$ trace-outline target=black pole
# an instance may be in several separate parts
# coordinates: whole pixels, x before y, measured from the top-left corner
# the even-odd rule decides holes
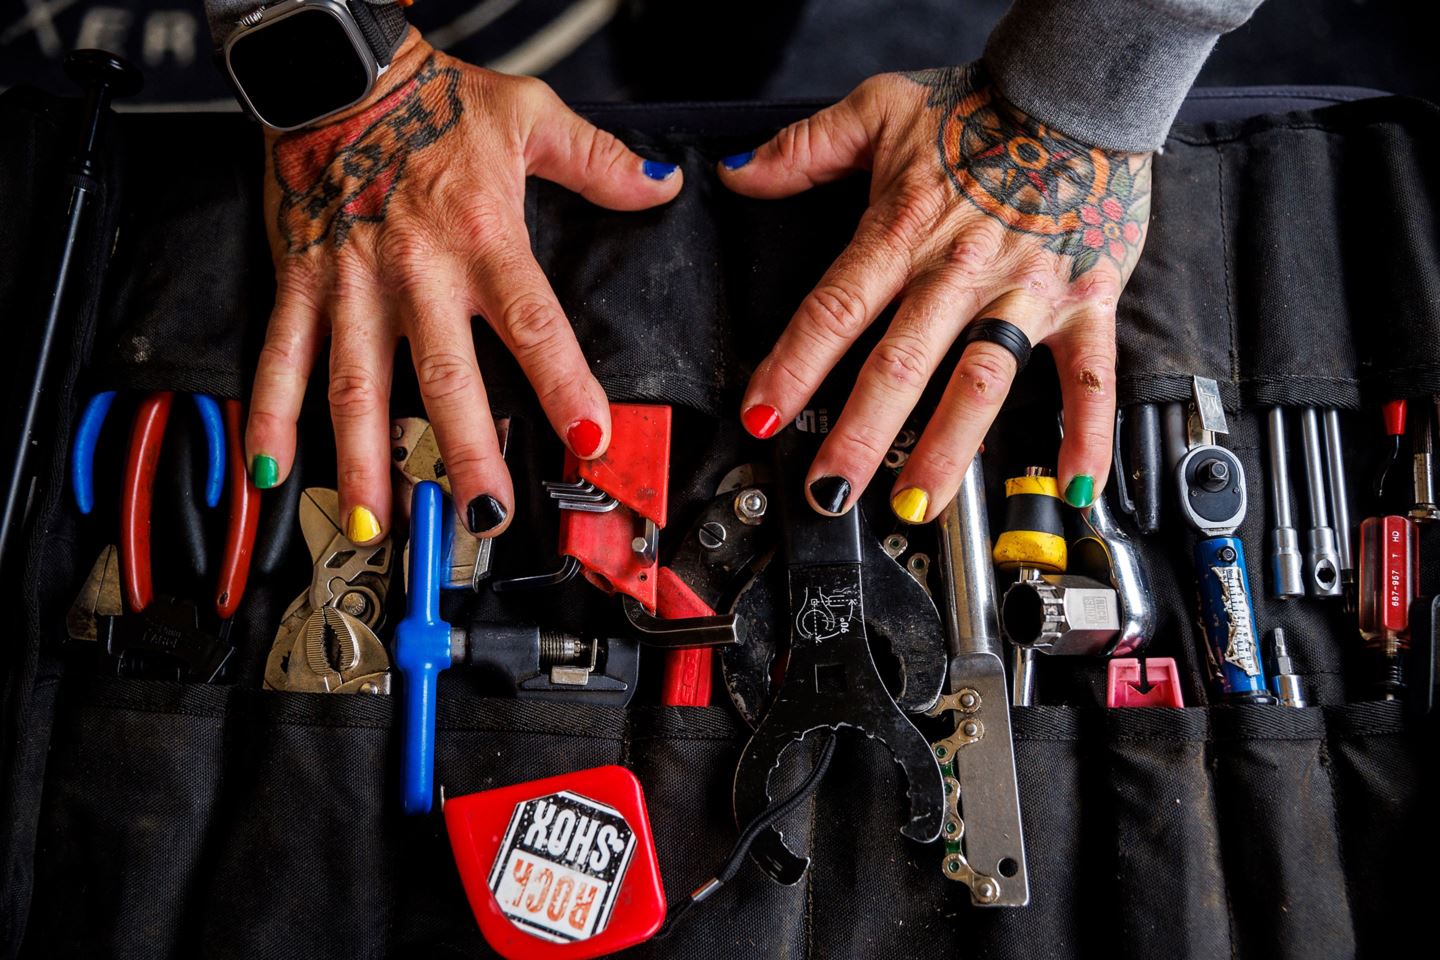
[[[21,541],[21,532],[26,526],[35,478],[34,457],[39,441],[37,426],[54,365],[55,340],[87,211],[100,189],[101,153],[111,99],[139,91],[142,81],[139,72],[122,58],[102,50],[77,50],[65,57],[66,73],[84,88],[86,97],[78,143],[68,168],[70,188],[62,241],[52,285],[45,303],[44,316],[31,362],[17,369],[17,383],[29,378],[20,418],[9,442],[12,451],[5,461],[7,473],[0,526],[0,570],[13,570],[11,553]]]

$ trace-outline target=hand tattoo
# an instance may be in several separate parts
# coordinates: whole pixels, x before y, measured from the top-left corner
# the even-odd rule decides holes
[[[982,211],[1016,231],[1044,237],[1046,248],[1072,258],[1070,276],[1072,282],[1095,266],[1103,255],[1124,273],[1137,258],[1148,224],[1150,191],[1150,157],[1104,150],[1085,145],[1039,122],[1001,99],[976,66],[915,71],[906,76],[931,90],[927,106],[944,110],[937,131],[937,146],[941,163],[958,192]]]
[[[461,72],[453,67],[441,67],[433,54],[414,75],[364,111],[336,123],[286,135],[276,141],[272,152],[274,176],[282,194],[276,223],[289,253],[297,253],[328,240],[337,248],[343,245],[356,222],[382,222],[391,194],[404,175],[410,154],[432,145],[455,126],[464,109],[456,91]]]

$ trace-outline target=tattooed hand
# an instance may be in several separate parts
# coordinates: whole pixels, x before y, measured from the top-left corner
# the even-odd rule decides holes
[[[904,296],[894,319],[863,368],[846,406],[806,477],[811,504],[822,513],[843,513],[866,486],[949,347],[971,320],[993,317],[1008,321],[1052,349],[1061,378],[1067,425],[1057,471],[1068,501],[1080,507],[1091,503],[1108,473],[1114,417],[1114,305],[1143,247],[1149,213],[1150,156],[1107,152],[1081,144],[1006,104],[975,67],[875,76],[838,104],[788,127],[758,150],[722,160],[719,174],[734,191],[757,198],[782,198],[862,169],[871,170],[870,203],[853,240],[806,299],[750,382],[742,407],[742,421],[756,436],[767,437],[796,415],[848,348],[897,295]],[[1015,357],[1000,346],[980,340],[966,348],[934,414],[893,487],[891,504],[898,518],[913,523],[932,520],[951,499],[1015,377]]]
[[[295,426],[309,374],[327,331],[331,339],[329,394],[336,439],[338,488],[349,537],[360,543],[382,536],[391,511],[388,396],[396,339],[408,339],[424,401],[439,442],[456,504],[474,533],[488,537],[504,530],[514,501],[477,365],[470,318],[482,313],[525,370],[552,425],[578,457],[594,458],[608,447],[610,422],[605,394],[585,362],[562,308],[532,255],[523,216],[526,175],[548,178],[609,209],[636,210],[667,202],[681,189],[681,176],[674,165],[644,160],[573,113],[542,82],[473,68],[436,52],[411,31],[369,103],[315,128],[268,138],[265,202],[277,272],[277,299],[256,377],[246,442],[255,483],[265,489],[283,481],[293,461]]]

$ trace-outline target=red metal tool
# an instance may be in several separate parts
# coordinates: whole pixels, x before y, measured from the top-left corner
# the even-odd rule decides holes
[[[650,612],[656,612],[658,533],[666,524],[670,443],[671,410],[667,405],[611,404],[611,442],[604,456],[584,461],[567,452],[565,464],[567,487],[590,485],[616,503],[603,510],[583,508],[579,497],[553,494],[560,503],[560,553],[580,562],[584,576],[601,589],[634,597]]]
[[[1397,699],[1404,688],[1403,665],[1410,638],[1410,605],[1418,595],[1419,573],[1419,547],[1415,524],[1409,517],[1390,515],[1368,518],[1362,523],[1359,580],[1359,630],[1376,662],[1377,688],[1384,699]]]

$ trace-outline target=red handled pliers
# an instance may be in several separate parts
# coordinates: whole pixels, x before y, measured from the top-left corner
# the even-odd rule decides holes
[[[208,469],[205,490],[206,505],[217,507],[229,471],[229,512],[224,550],[215,597],[215,610],[221,621],[229,621],[237,610],[246,588],[259,518],[260,495],[245,469],[242,445],[242,408],[239,400],[218,401],[204,394],[192,394],[206,435]],[[175,394],[170,391],[157,391],[141,399],[133,420],[122,488],[119,550],[121,582],[127,607],[136,614],[145,611],[154,598],[150,538],[154,485],[164,436]],[[95,394],[85,406],[75,436],[70,475],[78,508],[86,515],[94,506],[94,457],[102,427],[115,397],[114,390]]]

